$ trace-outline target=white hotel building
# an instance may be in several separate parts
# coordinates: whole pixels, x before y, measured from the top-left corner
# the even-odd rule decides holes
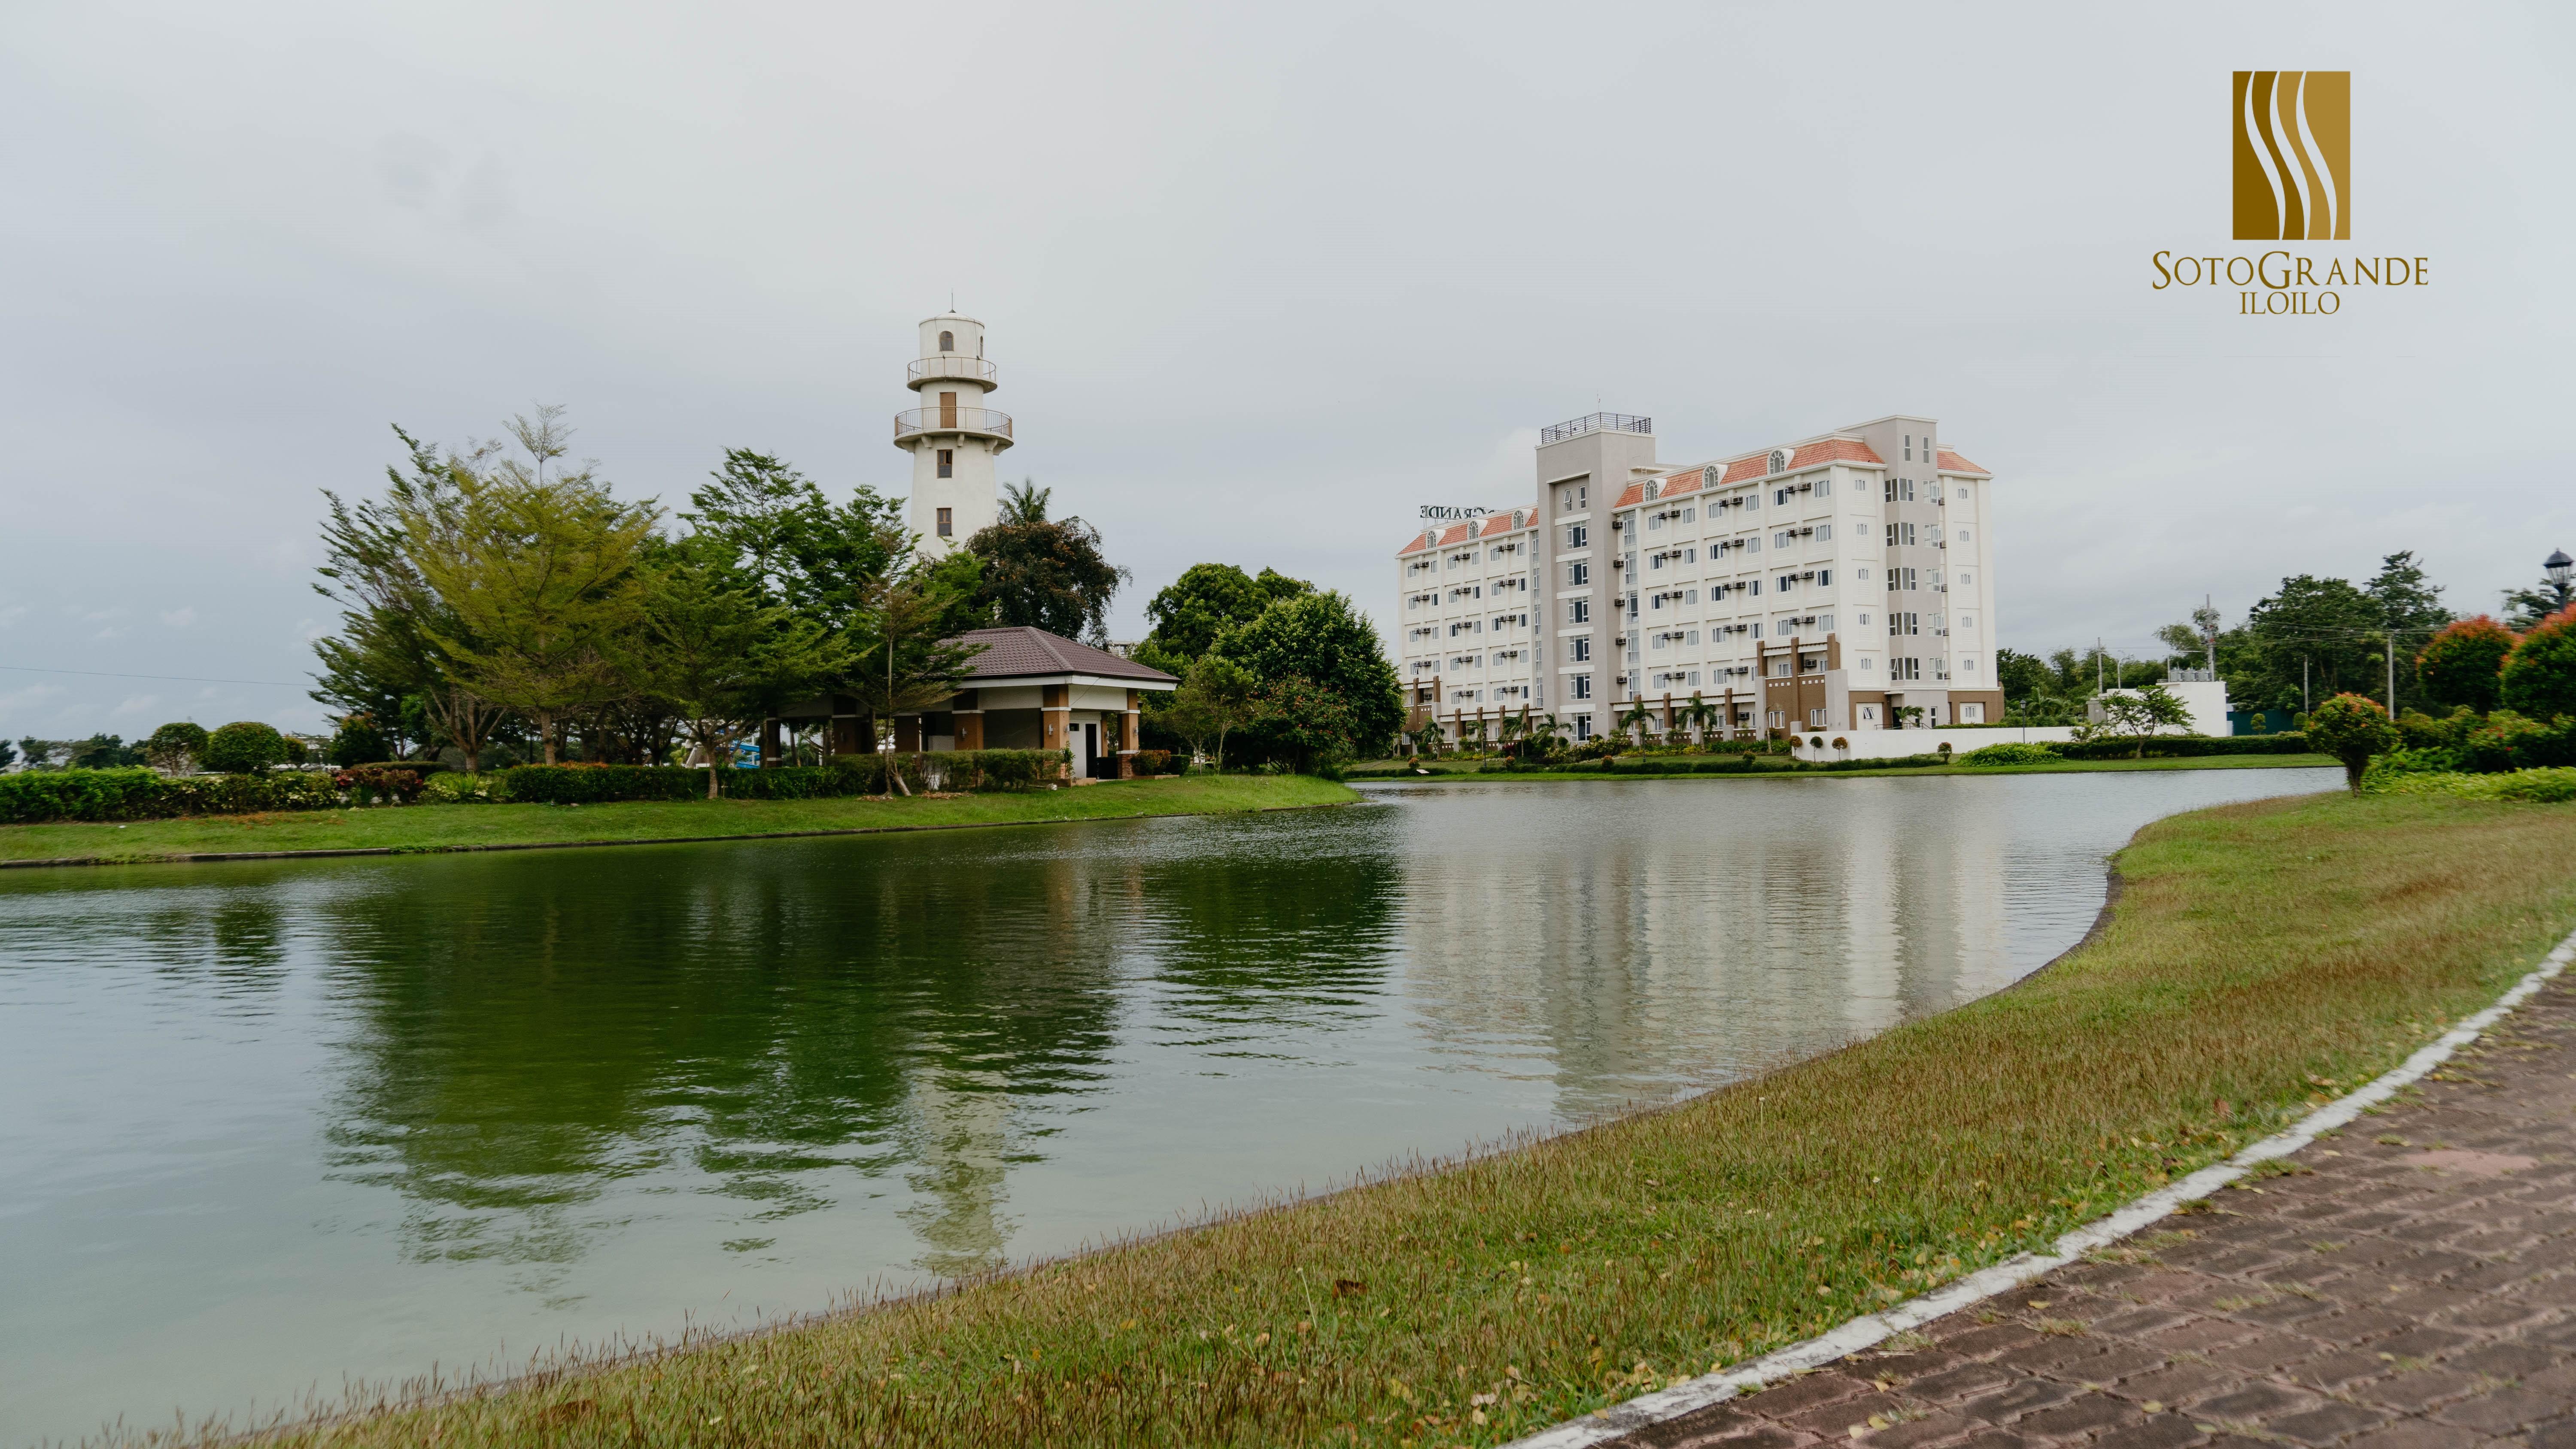
[[[1798,731],[2000,723],[2004,702],[1994,676],[1989,474],[1938,442],[1935,419],[1899,415],[1677,470],[1656,464],[1651,419],[1599,412],[1545,429],[1537,453],[1537,506],[1424,529],[1397,554],[1396,660],[1410,691],[1414,727],[1435,717],[1453,742],[1483,720],[1490,736],[1505,716],[1554,716],[1579,740],[1608,730],[1641,699],[1659,731],[1683,726],[1694,698],[1717,709],[1723,732],[1734,738],[1784,738]]]

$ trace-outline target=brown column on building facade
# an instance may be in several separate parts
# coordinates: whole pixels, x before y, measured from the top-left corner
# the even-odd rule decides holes
[[[1118,777],[1122,779],[1135,778],[1135,757],[1141,746],[1141,691],[1130,688],[1127,692],[1126,706],[1121,724],[1121,740],[1118,752],[1119,758]]]
[[[956,747],[962,751],[985,749],[984,720],[978,690],[962,690],[953,698],[952,705],[956,719]]]
[[[1041,748],[1051,750],[1067,750],[1069,722],[1069,685],[1042,685],[1041,713],[1042,721]]]
[[[898,715],[895,721],[896,751],[904,753],[917,753],[923,749],[923,718],[918,715]]]
[[[775,768],[783,766],[786,762],[781,734],[781,721],[775,718],[765,718],[762,722],[759,740],[760,764],[762,768]]]

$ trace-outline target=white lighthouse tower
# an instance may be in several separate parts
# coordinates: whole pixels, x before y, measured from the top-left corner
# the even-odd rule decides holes
[[[1014,443],[1012,417],[984,406],[986,395],[997,387],[995,366],[984,357],[984,324],[951,311],[920,323],[920,357],[909,365],[907,381],[921,405],[896,415],[894,443],[914,455],[909,524],[921,537],[924,551],[946,554],[999,518],[995,457]]]

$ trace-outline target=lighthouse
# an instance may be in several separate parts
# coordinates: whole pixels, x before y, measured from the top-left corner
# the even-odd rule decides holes
[[[983,405],[997,385],[995,366],[984,356],[984,324],[951,311],[920,323],[920,354],[908,367],[907,383],[920,405],[896,414],[894,443],[913,455],[909,524],[928,553],[941,556],[963,545],[974,533],[998,521],[998,497],[995,458],[1014,443],[1012,417]]]

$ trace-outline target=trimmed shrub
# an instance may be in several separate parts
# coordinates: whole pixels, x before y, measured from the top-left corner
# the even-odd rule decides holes
[[[225,725],[212,732],[199,759],[206,769],[227,773],[252,774],[264,772],[286,760],[284,739],[273,727],[258,722],[242,721]]]
[[[2576,715],[2576,604],[2545,618],[2522,636],[2500,669],[2498,703],[2533,719],[2552,720],[2564,715]]]
[[[2501,667],[2517,645],[2515,633],[2489,616],[2482,615],[2454,622],[2435,634],[2416,658],[2425,692],[2437,702],[2483,712],[2497,707]]]
[[[176,773],[191,771],[204,754],[209,738],[208,731],[189,721],[167,723],[159,728],[143,743],[142,751],[147,762],[157,768]]]
[[[2512,711],[2499,709],[2462,737],[2456,751],[2462,769],[2479,773],[2496,773],[2555,766],[2576,766],[2576,714],[2545,724]]]
[[[425,773],[419,770],[384,764],[367,764],[340,771],[334,777],[335,787],[348,793],[352,802],[358,804],[409,804],[419,798],[424,789]]]
[[[1136,773],[1141,776],[1157,776],[1173,773],[1171,766],[1173,752],[1166,750],[1139,750],[1134,758]]]
[[[2346,691],[2319,705],[2309,715],[2307,733],[2321,751],[2338,757],[2346,769],[2349,788],[2358,793],[2372,756],[2392,751],[2400,741],[2399,732],[2378,702]]]
[[[426,777],[423,794],[430,804],[492,803],[507,800],[506,791],[497,774],[466,774],[458,772],[443,772]]]
[[[1999,742],[1968,753],[1960,758],[1959,763],[1970,766],[1988,766],[2055,763],[2063,757],[2048,744],[2029,742]]]

